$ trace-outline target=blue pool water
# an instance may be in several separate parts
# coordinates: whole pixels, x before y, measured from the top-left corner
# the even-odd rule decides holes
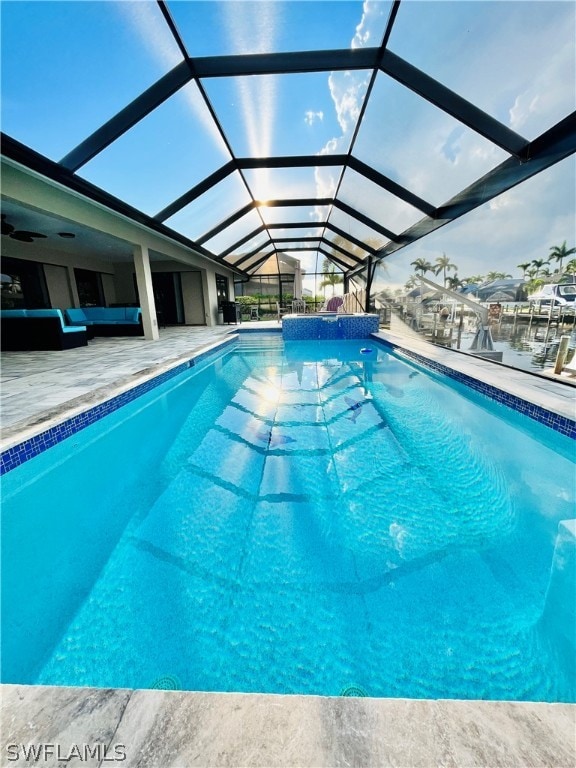
[[[159,686],[198,690],[340,695],[352,690],[379,697],[452,698],[574,701],[571,540],[561,552],[558,543],[574,510],[574,467],[569,439],[445,380],[430,377],[377,344],[364,341],[286,343],[252,336],[199,370],[191,369],[7,474],[3,481],[2,550],[2,678],[5,682],[147,688]]]

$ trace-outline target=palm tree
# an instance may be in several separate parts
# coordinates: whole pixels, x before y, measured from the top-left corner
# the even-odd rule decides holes
[[[404,287],[408,290],[410,290],[418,286],[418,282],[414,276],[410,276],[406,282]]]
[[[422,257],[421,257],[410,263],[414,268],[416,272],[420,272],[423,276],[428,271],[434,272],[435,270],[433,265]]]
[[[452,270],[456,270],[457,266],[451,263],[449,257],[448,258],[444,252],[441,257],[436,257],[437,266],[434,270],[434,272],[437,276],[441,271],[443,274],[443,285],[446,286],[446,272]]]
[[[531,265],[530,261],[529,263],[524,263],[516,265],[522,270],[523,275],[522,275],[524,279],[526,276],[526,272]]]
[[[512,276],[508,274],[502,272],[494,271],[490,271],[486,276],[486,282],[492,282],[496,280],[501,279],[511,278]]]
[[[530,295],[536,292],[544,285],[544,281],[536,276],[531,278],[525,286],[526,292]]]
[[[457,273],[453,276],[448,276],[446,279],[447,285],[450,289],[455,290],[463,286],[464,282],[458,278]]]
[[[333,263],[326,257],[323,261],[322,270],[324,277],[323,281],[319,284],[321,288],[325,288],[327,286],[332,286],[332,294],[334,297],[335,289],[335,285],[343,283],[343,278],[341,274],[337,272]]]
[[[474,275],[464,278],[462,278],[462,282],[468,284],[476,284],[481,285],[484,281],[485,279],[483,275]]]
[[[554,261],[559,262],[559,266],[558,271],[562,274],[562,263],[564,259],[576,253],[576,248],[567,249],[566,239],[561,246],[554,246],[550,248],[551,253],[549,257],[549,261],[556,260]]]
[[[541,268],[542,270],[543,265],[548,263],[548,260],[540,259],[536,259],[532,261],[532,265],[536,268],[537,272],[536,275],[540,274]]]
[[[567,264],[564,270],[564,274],[574,276],[576,276],[576,259],[571,259]],[[573,281],[576,282],[576,279],[573,278]]]

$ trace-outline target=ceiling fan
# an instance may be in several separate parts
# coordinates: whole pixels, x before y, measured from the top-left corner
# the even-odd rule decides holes
[[[23,242],[33,242],[35,238],[46,238],[46,235],[40,233],[24,230],[18,230],[6,221],[6,214],[1,214],[1,234],[6,235],[16,240]]]

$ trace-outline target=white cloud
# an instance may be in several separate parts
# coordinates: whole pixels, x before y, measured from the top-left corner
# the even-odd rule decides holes
[[[368,77],[365,73],[349,72],[336,72],[329,75],[329,84],[330,94],[335,107],[338,122],[344,134],[349,134],[353,129],[358,119],[363,100],[368,84]]]
[[[318,197],[332,197],[335,193],[339,175],[339,169],[328,167],[316,167],[314,170],[316,190]]]
[[[371,36],[368,28],[367,19],[367,13],[369,4],[368,0],[363,4],[363,16],[356,28],[354,37],[350,46],[354,49],[368,45]]]
[[[527,121],[537,110],[536,108],[539,100],[539,95],[534,96],[524,93],[517,97],[510,111],[510,125],[515,130],[520,132]]]
[[[372,27],[377,23],[380,30],[379,20],[382,16],[383,10],[387,6],[379,1],[369,0],[365,0],[363,4],[363,14],[360,22],[356,28],[354,37],[351,43],[353,49],[367,46],[371,44],[378,45],[380,40],[372,42],[373,32]]]
[[[328,85],[339,125],[342,131],[342,136],[331,138],[318,154],[330,154],[337,150],[344,151],[348,148],[351,132],[354,128],[358,119],[370,77],[364,72],[332,72],[328,79]],[[381,18],[386,4],[373,0],[365,0],[363,4],[363,13],[351,43],[351,48],[358,48],[371,44],[374,29],[381,29]]]
[[[345,137],[335,137],[329,140],[320,151],[318,154],[321,155],[337,154],[344,150]]]
[[[312,125],[318,120],[323,122],[324,115],[323,111],[318,111],[306,110],[304,119],[307,125]]]
[[[535,137],[546,130],[576,108],[576,81],[574,73],[575,63],[573,40],[561,42],[562,38],[558,37],[555,46],[553,40],[542,41],[542,45],[551,54],[543,58],[541,67],[534,77],[523,83],[509,111],[509,123],[511,128],[530,139]]]

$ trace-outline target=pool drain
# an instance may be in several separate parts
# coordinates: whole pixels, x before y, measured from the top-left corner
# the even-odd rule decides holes
[[[350,685],[345,687],[341,690],[339,695],[347,697],[367,697],[368,693],[361,687],[356,685]]]
[[[151,689],[172,690],[182,690],[182,686],[180,681],[178,677],[174,675],[166,675],[159,678],[153,682],[150,686]]]

